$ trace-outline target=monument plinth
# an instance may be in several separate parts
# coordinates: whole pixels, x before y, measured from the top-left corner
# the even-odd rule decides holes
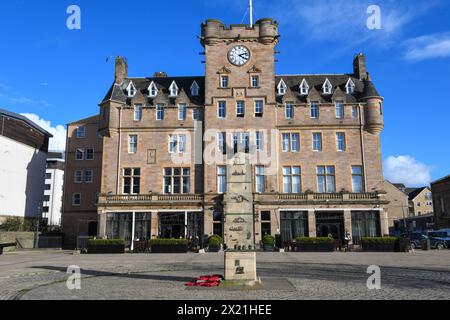
[[[227,165],[227,192],[224,196],[225,207],[224,210],[224,238],[227,249],[225,252],[225,280],[230,281],[257,281],[254,224],[253,194],[252,185],[252,170],[247,154],[242,153],[238,153],[231,159]]]

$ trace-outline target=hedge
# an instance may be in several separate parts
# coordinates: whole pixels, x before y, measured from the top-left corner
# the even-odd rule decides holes
[[[188,244],[188,240],[184,239],[154,239],[149,241],[151,247],[152,246],[187,246]]]
[[[109,240],[97,239],[91,239],[89,240],[88,241],[88,246],[98,246],[117,245],[124,245],[125,243],[123,239],[113,239]]]
[[[212,246],[218,246],[223,243],[223,239],[219,236],[217,235],[214,235],[210,236],[208,240],[208,244]]]
[[[375,245],[376,244],[396,244],[399,240],[399,238],[393,237],[366,237],[361,239],[363,243],[371,244]]]
[[[273,236],[269,235],[265,235],[262,240],[264,245],[269,246],[275,246],[275,238]]]
[[[333,238],[325,237],[315,238],[303,237],[300,237],[296,238],[296,243],[297,245],[302,244],[323,244],[334,243],[335,240]]]

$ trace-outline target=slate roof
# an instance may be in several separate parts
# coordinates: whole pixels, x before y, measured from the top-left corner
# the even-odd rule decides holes
[[[201,106],[204,105],[205,85],[205,77],[194,76],[192,77],[162,77],[140,78],[127,78],[121,85],[113,84],[105,97],[102,101],[101,104],[106,101],[111,100],[124,103],[130,102],[128,96],[127,98],[126,90],[131,81],[132,81],[138,92],[138,94],[148,97],[149,93],[148,89],[152,81],[155,83],[158,89],[158,94],[159,96],[162,92],[166,98],[169,98],[169,88],[174,80],[180,91],[184,91],[192,104]],[[195,80],[200,87],[198,96],[191,96],[191,87]],[[149,100],[153,100],[152,98],[148,98]]]
[[[3,109],[0,108],[0,115],[2,115],[21,121],[27,124],[43,134],[51,138],[54,136],[48,132],[38,125],[27,118],[19,114]]]
[[[422,187],[420,188],[406,188],[405,192],[408,194],[409,198],[409,200],[412,200],[416,198],[423,190],[428,189],[428,187]]]
[[[437,184],[439,183],[446,182],[448,179],[450,182],[450,175],[449,175],[447,176],[446,176],[442,178],[431,183],[431,185]]]
[[[368,97],[380,97],[373,83],[369,80],[361,80],[356,78],[354,74],[326,74],[322,75],[279,75],[275,77],[275,91],[281,79],[285,82],[288,88],[289,97],[297,100],[297,103],[308,103],[308,96],[300,94],[300,85],[305,78],[310,88],[310,95],[320,96],[320,102],[333,102],[335,98],[344,99],[346,103],[353,103]],[[200,106],[204,105],[205,83],[205,77],[200,76],[196,77],[161,77],[139,78],[127,78],[121,85],[113,84],[100,104],[110,100],[130,104],[131,102],[126,93],[126,89],[132,80],[138,92],[138,93],[149,99],[149,103],[152,104],[152,98],[148,98],[148,88],[151,82],[154,81],[158,89],[158,96],[163,93],[165,98],[169,100],[169,88],[173,81],[175,81],[179,89],[184,91],[192,104]],[[324,95],[322,87],[327,78],[333,86],[332,95]],[[350,78],[355,85],[355,90],[353,94],[347,94],[345,86]],[[191,96],[191,86],[195,80],[200,87],[199,96]],[[283,96],[277,96],[277,102],[283,103]]]

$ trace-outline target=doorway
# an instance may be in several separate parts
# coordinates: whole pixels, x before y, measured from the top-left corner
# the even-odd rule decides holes
[[[318,237],[331,237],[337,240],[343,240],[345,236],[344,223],[344,212],[316,212],[316,227]]]

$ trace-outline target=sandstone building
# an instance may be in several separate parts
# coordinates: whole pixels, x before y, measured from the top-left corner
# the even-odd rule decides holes
[[[217,234],[227,237],[223,219],[227,180],[226,163],[238,150],[250,154],[253,160],[253,207],[255,212],[254,233],[257,243],[264,234],[280,235],[284,242],[299,236],[326,236],[330,234],[341,240],[348,231],[357,245],[363,236],[379,236],[388,234],[388,221],[384,198],[380,138],[383,127],[383,99],[377,91],[367,71],[365,55],[357,54],[353,62],[353,71],[347,74],[305,75],[275,75],[276,46],[279,40],[278,23],[270,19],[261,19],[253,25],[226,25],[216,20],[207,20],[201,27],[201,40],[205,57],[205,75],[193,77],[171,77],[163,72],[157,72],[151,77],[130,77],[126,60],[119,56],[116,60],[114,82],[100,105],[99,116],[69,125],[65,202],[64,229],[69,238],[88,235],[89,226],[93,229],[98,220],[98,236],[112,238],[136,239],[192,237]],[[80,183],[79,171],[93,170],[93,183]],[[93,161],[76,160],[86,148],[95,148]],[[73,131],[84,126],[87,130],[85,138],[78,139]],[[98,203],[93,197],[98,191]]]

